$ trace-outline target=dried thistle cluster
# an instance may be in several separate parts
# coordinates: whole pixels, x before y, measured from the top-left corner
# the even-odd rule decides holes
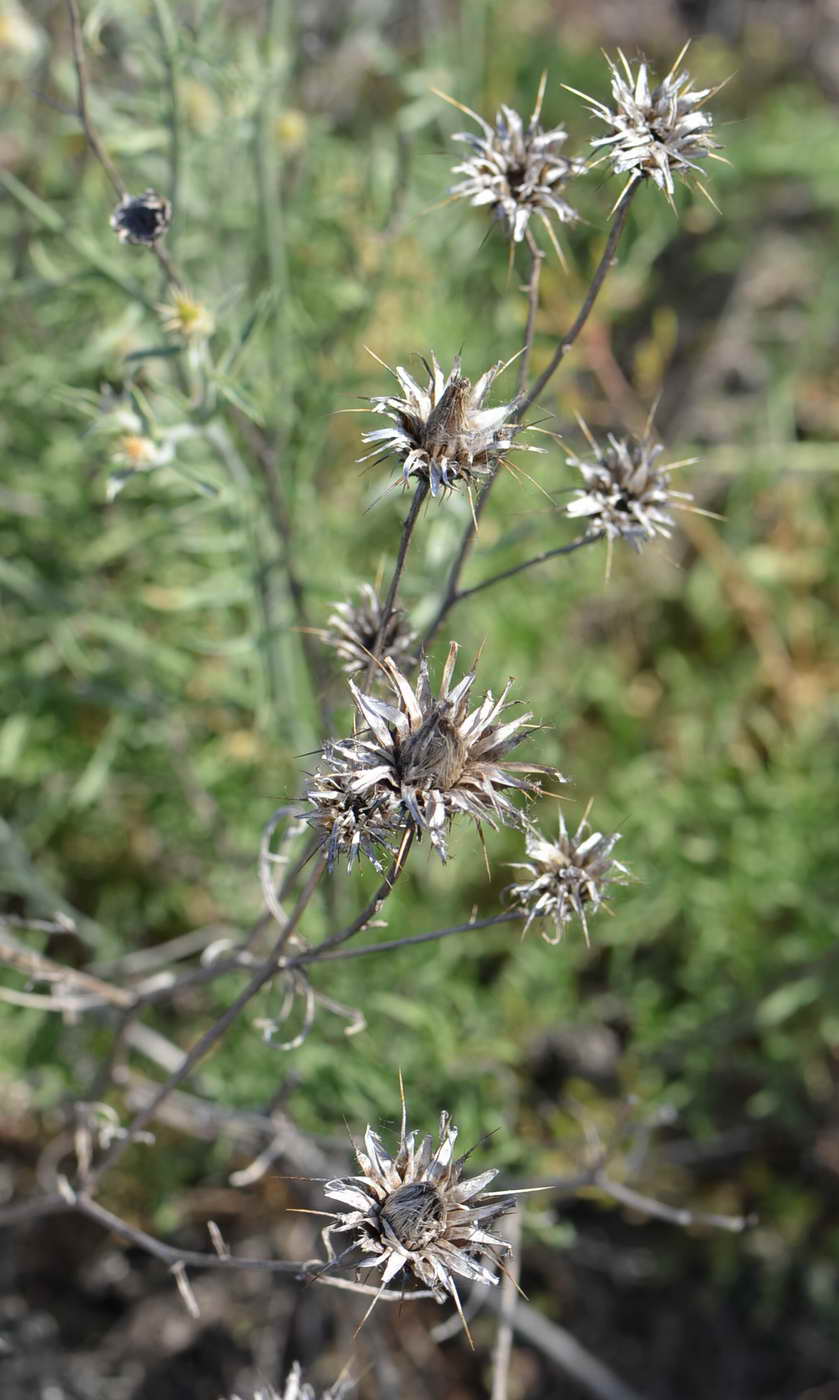
[[[469,696],[477,675],[472,668],[457,684],[452,684],[458,646],[451,644],[436,696],[431,687],[427,661],[423,657],[414,687],[388,657],[381,667],[392,692],[389,702],[364,693],[350,680],[349,684],[361,730],[354,736],[328,744],[306,794],[305,819],[321,834],[330,866],[345,851],[350,867],[361,852],[379,869],[382,850],[393,851],[392,842],[410,823],[419,835],[426,834],[443,861],[448,857],[447,834],[453,818],[459,815],[471,816],[476,824],[521,826],[523,813],[508,795],[510,790],[533,796],[539,789],[534,774],[560,775],[540,764],[509,761],[508,755],[531,732],[530,713],[504,720],[512,705],[509,682],[497,699],[488,690],[480,704],[471,710]]]
[[[566,197],[569,183],[607,159],[614,174],[628,174],[630,184],[649,177],[673,204],[676,177],[699,184],[696,177],[706,157],[719,158],[710,115],[702,108],[719,88],[692,90],[689,73],[678,71],[687,48],[686,44],[665,78],[657,86],[651,83],[649,65],[641,60],[635,72],[623,53],[619,51],[619,64],[608,58],[614,107],[571,88],[566,89],[583,98],[590,112],[612,129],[609,134],[591,141],[594,150],[605,148],[600,158],[590,161],[563,153],[568,134],[562,125],[544,130],[540,120],[547,75],[543,75],[533,112],[527,122],[509,106],[502,105],[493,124],[455,99],[439,94],[478,123],[481,132],[456,132],[451,139],[470,146],[470,158],[452,168],[452,173],[466,177],[450,188],[451,197],[465,199],[473,206],[487,206],[513,244],[524,241],[532,216],[538,216],[562,261],[553,225],[574,222],[579,216]]]
[[[358,1268],[381,1268],[380,1290],[402,1274],[431,1291],[440,1302],[450,1295],[462,1316],[455,1278],[483,1284],[497,1285],[499,1264],[510,1250],[509,1244],[491,1232],[493,1224],[512,1208],[511,1192],[487,1193],[485,1189],[498,1174],[493,1168],[466,1179],[463,1172],[469,1152],[455,1158],[454,1150],[458,1132],[446,1112],[441,1113],[437,1147],[429,1134],[418,1143],[416,1131],[407,1132],[404,1101],[399,1143],[394,1156],[386,1150],[378,1134],[368,1126],[364,1138],[364,1148],[355,1149],[360,1174],[328,1181],[324,1193],[343,1207],[323,1234],[331,1250],[331,1236],[346,1233],[360,1255]]]
[[[611,883],[625,883],[629,876],[629,869],[611,856],[619,837],[618,833],[607,835],[591,830],[586,819],[582,820],[573,834],[568,831],[563,814],[559,813],[559,836],[553,841],[546,840],[535,827],[528,826],[525,836],[526,853],[529,859],[516,867],[526,870],[532,878],[512,886],[509,892],[510,900],[526,915],[525,932],[536,919],[553,921],[553,930],[543,928],[543,936],[548,943],[557,943],[574,918],[579,919],[588,943],[587,912],[597,912]]]

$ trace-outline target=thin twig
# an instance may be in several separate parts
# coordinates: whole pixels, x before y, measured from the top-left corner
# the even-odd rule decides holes
[[[394,608],[399,585],[407,557],[411,539],[420,509],[429,491],[429,481],[424,478],[419,478],[408,513],[403,524],[397,556],[389,586],[382,607],[380,626],[373,646],[366,674],[366,685],[370,684]]]
[[[625,226],[632,199],[641,182],[635,180],[624,192],[615,210],[613,221],[604,250],[578,314],[568,331],[560,338],[551,361],[526,394],[517,411],[519,419],[541,394],[565,355],[577,338],[587,321],[608,273],[614,262],[617,248]]]
[[[755,1222],[752,1216],[727,1216],[714,1213],[693,1211],[689,1209],[670,1206],[654,1198],[648,1197],[621,1183],[615,1182],[600,1170],[594,1176],[593,1185],[617,1202],[651,1217],[658,1218],[682,1227],[705,1226],[734,1233],[742,1233]]]
[[[77,79],[78,115],[82,123],[87,142],[91,150],[101,165],[120,198],[126,194],[126,189],[113,162],[102,144],[94,127],[90,113],[88,99],[88,81],[81,20],[77,0],[66,0],[69,14],[74,65]]]
[[[448,614],[458,603],[491,586],[557,556],[570,554],[584,546],[593,543],[601,538],[601,533],[597,532],[583,537],[564,546],[560,546],[545,552],[509,569],[500,572],[467,589],[447,590],[438,610],[423,639],[423,645],[427,646]]]
[[[72,984],[98,999],[98,1004],[104,1002],[123,1007],[130,1005],[133,999],[131,992],[114,986],[86,972],[61,964],[26,946],[3,928],[0,919],[0,961],[16,968],[34,980]]]
[[[459,594],[459,580],[477,533],[477,527],[489,499],[489,492],[495,478],[489,480],[475,503],[474,517],[470,519],[465,527],[458,550],[450,569],[444,593],[437,611],[423,636],[422,642],[423,650],[429,646]]]
[[[458,603],[496,584],[555,557],[571,554],[581,548],[596,542],[601,538],[601,531],[582,537],[566,545],[553,548],[522,563],[492,576],[467,589],[459,591],[449,604],[449,609]]]
[[[513,1309],[504,1308],[504,1299],[495,1295],[494,1290],[488,1290],[487,1306],[509,1320],[510,1325],[522,1338],[540,1351],[597,1400],[643,1400],[641,1394],[630,1387],[599,1359],[593,1355],[566,1329],[550,1321],[525,1301],[518,1298]]]
[[[251,1270],[291,1275],[302,1281],[322,1282],[331,1286],[392,1302],[405,1302],[405,1290],[386,1290],[381,1293],[376,1286],[325,1276],[323,1260],[296,1261],[256,1258],[188,1250],[169,1245],[126,1221],[105,1208],[85,1193],[67,1194],[56,1193],[28,1205],[40,1207],[24,1213],[24,1208],[18,1206],[17,1214],[7,1221],[4,1217],[12,1214],[7,1211],[0,1213],[0,1225],[69,1211],[77,1211],[169,1266],[229,1270]],[[411,1294],[411,1298],[430,1298],[434,1296],[428,1289]]]
[[[409,946],[440,940],[462,932],[468,932],[520,921],[524,918],[524,914],[516,911],[511,911],[479,920],[471,920],[457,925],[370,945],[330,951],[323,951],[325,944],[309,950],[288,961],[286,965],[290,968],[313,963],[349,959],[387,952]]]
[[[586,323],[613,262],[626,221],[631,201],[640,182],[636,181],[627,188],[617,205],[605,248],[576,318],[560,339],[550,363],[527,393],[522,396],[513,414],[513,421],[520,421],[528,409],[540,395],[568,350],[573,344]],[[423,638],[423,647],[428,646],[460,593],[459,586],[460,576],[473,544],[478,524],[498,474],[497,468],[495,474],[489,479],[477,501],[473,519],[468,521],[448,577],[444,593],[437,611]],[[529,303],[528,324],[525,335],[525,351],[521,358],[528,357],[532,341],[531,308]],[[535,268],[531,275],[531,290],[535,274]]]
[[[399,849],[389,871],[364,910],[348,925],[323,941],[312,951],[321,955],[345,942],[368,924],[376,915],[391,892],[403,870],[416,833],[413,824],[409,824],[404,831]]]
[[[307,906],[322,871],[322,865],[318,865],[288,919],[271,957],[255,974],[244,989],[223,1014],[200,1038],[184,1058],[180,1066],[161,1086],[149,1104],[144,1107],[131,1123],[124,1138],[116,1141],[91,1173],[88,1184],[91,1188],[98,1184],[131,1144],[133,1138],[152,1120],[159,1105],[191,1072],[195,1066],[223,1036],[244,1008],[262,988],[280,971],[279,954],[285,942],[294,930]]]
[[[531,259],[530,275],[527,283],[528,309],[523,349],[519,361],[517,395],[524,394],[535,330],[535,323],[538,310],[540,274],[544,255],[528,229],[527,236],[527,243]]]

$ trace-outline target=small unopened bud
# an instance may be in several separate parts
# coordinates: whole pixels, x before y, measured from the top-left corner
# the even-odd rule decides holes
[[[171,224],[172,210],[170,202],[149,188],[141,196],[124,195],[111,216],[110,223],[121,242],[141,245],[152,246],[162,238]]]

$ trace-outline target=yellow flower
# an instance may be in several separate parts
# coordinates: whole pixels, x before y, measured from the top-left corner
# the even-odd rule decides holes
[[[171,303],[162,304],[157,307],[164,330],[170,333],[179,335],[187,340],[208,339],[215,331],[215,322],[212,314],[208,308],[185,291],[175,291]]]

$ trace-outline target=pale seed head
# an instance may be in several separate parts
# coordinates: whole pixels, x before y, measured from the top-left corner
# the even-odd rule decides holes
[[[390,848],[390,840],[409,823],[428,837],[443,861],[448,857],[447,836],[453,818],[461,814],[470,816],[478,824],[521,826],[524,815],[508,794],[516,790],[527,796],[539,791],[536,774],[560,775],[540,764],[509,761],[508,755],[531,731],[529,713],[512,720],[502,718],[512,707],[509,682],[497,700],[489,691],[477,707],[469,709],[469,694],[477,675],[472,669],[455,685],[451,685],[458,647],[452,642],[437,696],[431,690],[427,662],[423,659],[413,688],[389,657],[382,664],[382,674],[391,687],[392,701],[380,700],[349,683],[361,728],[354,737],[328,744],[305,797],[310,805],[304,819],[323,833],[330,861],[346,849],[351,862],[360,851],[368,855],[376,846]]]
[[[598,911],[609,885],[626,883],[629,873],[627,867],[612,857],[612,851],[620,837],[618,833],[607,836],[591,830],[585,817],[574,833],[569,832],[560,811],[558,837],[553,841],[545,840],[535,827],[528,826],[525,835],[527,862],[518,863],[518,867],[528,872],[531,878],[512,886],[508,892],[512,903],[526,914],[525,931],[536,918],[543,920],[543,936],[548,943],[558,943],[567,925],[578,918],[588,943],[587,913]]]
[[[480,127],[479,133],[469,131],[456,133],[451,139],[468,145],[472,154],[453,169],[453,173],[466,177],[449,190],[453,196],[465,199],[474,207],[487,206],[513,242],[520,242],[525,238],[531,218],[537,217],[556,247],[554,223],[570,223],[579,217],[564,197],[566,184],[585,170],[585,161],[567,157],[561,152],[568,135],[561,125],[545,131],[540,122],[544,80],[534,110],[527,124],[517,112],[505,105],[501,106],[492,126],[470,108],[461,107]]]
[[[639,548],[641,543],[658,535],[669,537],[674,524],[671,512],[673,506],[691,501],[691,494],[672,490],[667,465],[656,465],[656,460],[663,449],[647,434],[641,439],[630,437],[618,438],[610,433],[604,442],[596,442],[589,433],[590,455],[581,458],[569,453],[567,460],[581,472],[584,488],[576,488],[566,510],[567,517],[586,520],[589,535],[602,534],[609,539],[622,538]]]
[[[651,85],[648,64],[641,60],[635,70],[622,52],[618,50],[619,64],[608,58],[614,107],[582,94],[591,112],[611,129],[609,134],[592,141],[592,147],[602,150],[614,173],[628,175],[630,183],[649,178],[661,189],[672,204],[676,177],[690,184],[702,170],[701,163],[719,149],[712,135],[713,123],[703,104],[717,89],[693,90],[689,73],[679,70],[684,48],[670,71],[658,85]]]
[[[445,377],[434,354],[430,363],[423,361],[429,377],[424,388],[400,366],[393,372],[403,393],[370,398],[373,410],[390,418],[392,426],[365,432],[361,440],[374,448],[358,461],[395,459],[401,464],[403,481],[407,484],[413,477],[427,481],[434,497],[464,483],[467,488],[492,475],[522,427],[514,419],[517,399],[490,409],[483,407],[492,384],[504,365],[501,361],[485,372],[475,384],[461,374],[460,358],[456,359],[449,375]],[[520,447],[516,450],[541,451],[535,447]]]
[[[382,1289],[401,1274],[433,1292],[439,1300],[452,1296],[460,1310],[456,1277],[476,1282],[498,1284],[498,1264],[510,1250],[510,1245],[490,1232],[494,1222],[512,1208],[511,1193],[485,1193],[498,1171],[491,1169],[468,1180],[462,1176],[468,1153],[455,1159],[454,1148],[458,1133],[446,1112],[441,1114],[437,1147],[428,1135],[418,1144],[416,1131],[407,1132],[404,1104],[400,1140],[395,1154],[389,1154],[377,1133],[367,1127],[363,1148],[355,1149],[360,1174],[327,1182],[324,1194],[342,1204],[326,1234],[347,1234],[360,1256],[357,1268],[380,1268]]]
[[[352,675],[369,667],[372,653],[379,635],[383,618],[383,604],[375,589],[369,584],[362,584],[356,600],[337,603],[327,620],[327,628],[319,634],[324,642],[333,648],[341,661],[343,672]],[[416,636],[403,610],[396,609],[391,612],[386,625],[379,654],[381,659],[388,657],[397,662],[402,661],[409,655],[416,641]]]

